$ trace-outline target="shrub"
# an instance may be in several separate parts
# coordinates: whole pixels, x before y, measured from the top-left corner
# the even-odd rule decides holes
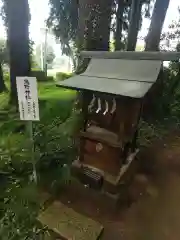
[[[36,150],[40,157],[38,161],[37,168],[42,184],[53,191],[57,189],[59,185],[63,184],[64,180],[68,179],[68,166],[72,161],[75,157],[76,153],[76,148],[74,144],[73,137],[74,130],[76,123],[78,120],[78,116],[76,112],[72,111],[72,103],[65,102],[60,104],[57,102],[53,104],[47,101],[44,111],[41,115],[41,122],[36,124],[35,129],[35,142]],[[48,170],[51,169],[51,171]]]
[[[73,74],[71,73],[57,72],[56,75],[56,80],[58,81],[62,81],[71,77]]]
[[[32,70],[31,72],[31,76],[34,77],[38,78],[37,79],[37,81],[46,81],[47,79],[45,72],[41,70]]]
[[[31,76],[34,77],[36,77],[38,82],[50,81],[54,81],[54,80],[53,76],[46,76],[45,72],[41,70],[37,69],[33,69],[31,72]]]
[[[37,227],[36,220],[37,215],[40,208],[40,204],[38,201],[38,195],[36,186],[31,182],[28,183],[21,180],[23,179],[14,179],[9,178],[4,184],[4,189],[1,189],[1,199],[0,203],[1,209],[0,215],[1,219],[0,232],[1,239],[15,239],[21,240],[26,239],[39,239],[36,234],[40,231]]]
[[[0,152],[1,156],[0,167],[0,180],[1,178],[0,190],[1,194],[0,199],[0,239],[16,239],[20,240],[27,239],[43,239],[38,236],[43,230],[37,223],[36,218],[41,204],[35,183],[32,180],[32,172],[33,170],[31,153],[31,143],[27,132],[20,133],[21,129],[18,132],[20,121],[16,121],[9,114],[4,122],[0,123],[1,136],[0,143]],[[73,141],[74,129],[79,116],[73,107],[73,95],[69,100],[65,99],[51,99],[40,101],[40,111],[41,121],[33,123],[34,141],[34,150],[35,148],[34,159],[36,165],[38,180],[38,185],[48,188],[55,193],[59,191],[59,187],[68,182],[70,176],[69,165],[77,155],[75,141]],[[48,93],[54,92],[55,87],[50,83],[40,83],[40,89]],[[7,99],[7,94],[2,99]]]
[[[146,122],[141,119],[139,124],[139,128],[138,145],[140,145],[142,147],[146,147],[150,145],[154,140],[159,139],[160,139],[168,133],[169,127],[168,122],[164,121],[162,124],[162,122],[158,122],[150,123]]]
[[[30,175],[32,167],[31,158],[31,151],[29,147],[30,145],[30,140],[25,136],[21,134],[19,134],[9,133],[11,134],[3,135],[0,141],[0,153],[1,155],[0,170],[9,174],[14,174],[20,176],[24,176],[22,175],[28,176],[28,172]],[[3,127],[2,125],[1,130]]]
[[[4,75],[4,80],[5,82],[9,82],[10,78],[10,73],[8,72],[4,72],[3,77]]]
[[[54,77],[52,76],[47,76],[46,79],[48,82],[53,81],[54,81]]]

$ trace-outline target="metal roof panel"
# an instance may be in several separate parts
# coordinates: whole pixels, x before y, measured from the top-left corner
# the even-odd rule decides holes
[[[152,85],[157,79],[161,66],[161,61],[137,60],[108,59],[107,59],[92,59],[89,64],[87,70],[83,74],[74,76],[58,84],[60,86],[76,89],[83,89],[108,93],[112,94],[125,96],[137,98],[141,98],[148,92]]]
[[[148,91],[151,87],[152,83],[141,82],[113,79],[104,78],[90,77],[78,75],[61,82],[57,86],[72,88],[73,89],[88,90],[101,92],[130,97],[137,98],[142,98]]]
[[[112,59],[92,59],[89,64],[87,70],[81,75],[95,76],[97,77],[114,78],[132,80],[152,82],[156,82],[161,66],[161,61],[137,60],[132,60]]]

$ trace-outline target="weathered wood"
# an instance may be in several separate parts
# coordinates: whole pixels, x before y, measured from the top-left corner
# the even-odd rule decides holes
[[[54,231],[57,234],[63,239],[68,240],[72,239],[75,240],[96,240],[99,236],[103,230],[103,226],[95,221],[84,216],[74,211],[73,209],[69,208],[60,202],[56,201],[42,213],[38,216],[38,220],[44,225],[48,227],[49,229]]]
[[[143,52],[124,51],[106,52],[108,51],[82,51],[81,54],[82,57],[87,58],[109,59],[116,59],[143,60],[151,60],[170,61],[175,61],[180,59],[180,52],[147,52],[149,51]]]

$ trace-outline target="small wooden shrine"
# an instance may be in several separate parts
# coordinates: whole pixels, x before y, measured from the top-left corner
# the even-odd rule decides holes
[[[138,151],[136,140],[137,140],[138,126],[144,97],[158,78],[164,56],[154,57],[153,53],[139,53],[141,57],[137,57],[138,53],[124,52],[84,52],[84,57],[91,58],[90,62],[85,72],[75,76],[57,84],[61,87],[75,89],[82,92],[83,98],[83,109],[84,124],[80,133],[79,157],[72,163],[72,169],[78,179],[83,183],[104,193],[105,192],[111,195],[117,195],[119,192],[119,187],[124,175],[128,170],[133,162]]]
[[[100,239],[108,216],[110,216],[110,222],[117,212],[116,204],[126,190],[126,186],[125,182],[129,181],[134,172],[134,166],[137,161],[135,157],[138,151],[137,143],[138,125],[141,113],[144,97],[149,91],[157,80],[161,67],[163,61],[180,60],[180,53],[174,52],[165,52],[161,53],[155,52],[83,52],[82,56],[92,59],[91,60],[88,67],[84,73],[73,77],[59,83],[57,86],[74,89],[81,91],[83,104],[82,110],[84,121],[81,132],[79,134],[79,155],[72,165],[72,174],[80,181],[73,181],[61,192],[60,201],[55,201],[43,211],[39,214],[38,219],[41,224],[49,229],[55,239],[80,239],[85,240],[89,239],[93,240]],[[101,216],[101,224],[97,220],[97,216]]]

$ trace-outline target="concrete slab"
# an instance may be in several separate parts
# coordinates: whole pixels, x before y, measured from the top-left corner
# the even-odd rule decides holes
[[[43,212],[38,216],[38,220],[44,225],[54,232],[63,239],[68,240],[96,240],[101,234],[103,230],[103,226],[97,222],[78,213],[73,210],[74,209],[69,208],[65,205],[58,201],[56,201],[51,205]]]

